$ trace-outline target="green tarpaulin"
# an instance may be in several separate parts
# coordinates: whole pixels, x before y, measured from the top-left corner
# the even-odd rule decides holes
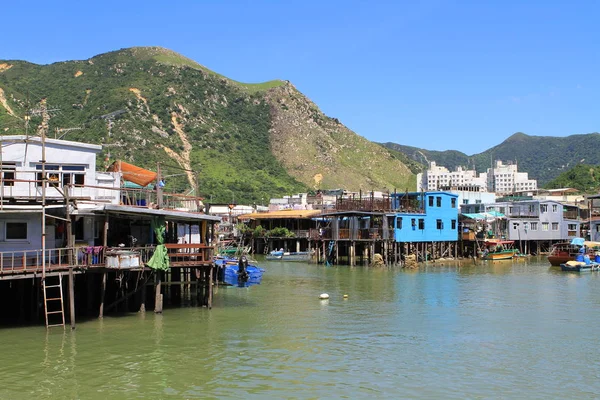
[[[152,257],[147,263],[148,267],[157,270],[161,270],[165,271],[169,269],[169,259],[168,255],[167,250],[164,244],[165,231],[166,231],[165,221],[164,217],[160,216],[152,219],[152,228],[156,237],[157,246]]]

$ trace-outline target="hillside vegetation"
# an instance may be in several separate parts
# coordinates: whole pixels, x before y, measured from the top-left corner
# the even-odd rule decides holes
[[[596,165],[580,164],[561,174],[556,178],[545,185],[545,187],[549,189],[566,188],[574,188],[584,193],[598,193],[600,190],[600,166]]]
[[[600,154],[597,150],[600,145],[600,134],[594,133],[564,137],[532,136],[521,133],[515,133],[500,144],[481,153],[469,156],[458,151],[432,151],[391,143],[381,144],[386,147],[403,153],[410,158],[426,166],[429,161],[434,161],[438,164],[452,170],[458,166],[462,166],[482,172],[490,168],[494,160],[517,163],[519,172],[529,172],[529,177],[538,180],[539,186],[543,186],[550,181],[579,164],[600,164]]]
[[[98,165],[118,158],[154,170],[160,161],[168,191],[189,192],[197,183],[199,194],[213,202],[250,203],[314,188],[342,187],[350,190],[367,189],[383,190],[397,188],[415,188],[414,176],[402,161],[390,152],[350,131],[339,122],[326,116],[288,81],[277,80],[255,84],[240,83],[218,74],[190,59],[166,49],[155,47],[140,47],[120,50],[100,55],[87,60],[38,65],[22,61],[0,61],[0,134],[24,134],[24,115],[44,96],[53,110],[49,129],[60,138],[63,133],[58,129],[78,127],[82,129],[66,133],[64,139],[104,144]],[[35,133],[40,117],[33,116],[29,133]],[[116,111],[123,111],[111,120],[101,118]]]

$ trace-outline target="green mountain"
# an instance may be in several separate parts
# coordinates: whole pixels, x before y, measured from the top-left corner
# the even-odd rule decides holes
[[[99,165],[118,158],[154,170],[160,161],[168,192],[187,192],[197,185],[199,194],[214,202],[250,203],[314,188],[343,188],[351,190],[414,189],[414,175],[398,155],[355,134],[337,120],[326,116],[288,81],[277,80],[258,84],[245,84],[228,79],[177,53],[158,47],[142,47],[121,50],[100,55],[84,61],[71,61],[42,65],[10,60],[0,61],[0,134],[24,134],[26,114],[45,96],[51,110],[50,135],[70,140],[103,144],[104,150]],[[34,134],[42,119],[34,113],[29,124],[29,133]]]
[[[578,189],[580,192],[589,193],[598,193],[600,190],[600,166],[596,165],[583,164],[579,164],[567,171],[562,173],[556,178],[546,184],[545,187],[549,189],[565,188],[566,187]]]
[[[454,150],[444,151],[432,151],[391,143],[384,143],[382,146],[402,153],[425,167],[429,161],[433,161],[452,170],[459,166],[475,169],[479,172],[485,172],[492,164],[493,160],[501,160],[505,162],[516,162],[520,172],[528,172],[530,178],[537,179],[539,186],[543,186],[564,172],[579,164],[600,164],[600,153],[596,150],[600,148],[600,134],[596,133],[573,135],[566,137],[532,136],[521,133],[515,133],[500,144],[480,153],[469,156],[465,154]]]

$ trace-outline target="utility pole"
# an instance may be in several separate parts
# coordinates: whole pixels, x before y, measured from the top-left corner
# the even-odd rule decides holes
[[[46,98],[43,98],[40,103],[40,112],[42,116],[42,123],[40,128],[42,149],[42,157],[41,161],[42,165],[42,279],[45,279],[46,271],[46,226],[45,222],[46,196],[46,183],[47,179],[46,174],[46,149],[45,142],[48,128],[49,116],[47,108],[47,102]]]
[[[157,163],[157,173],[156,184],[157,204],[159,209],[163,207],[163,202],[162,183],[161,172],[160,163]]]

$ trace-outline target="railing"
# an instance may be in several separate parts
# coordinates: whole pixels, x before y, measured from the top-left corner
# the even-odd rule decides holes
[[[45,254],[41,249],[0,252],[0,274],[10,274],[27,272],[38,273],[42,273],[44,261],[46,270],[65,269],[71,267],[82,267],[99,266],[104,265],[104,248],[88,251],[89,247],[74,247],[72,248],[58,248],[46,249]]]
[[[392,209],[391,203],[389,198],[383,198],[353,199],[349,199],[339,198],[336,202],[335,209],[339,211],[391,211]]]
[[[45,249],[45,268],[47,272],[55,270],[63,270],[69,268],[79,268],[102,267],[106,265],[105,259],[106,253],[112,250],[127,250],[139,253],[140,257],[140,261],[143,265],[150,259],[154,252],[155,246],[128,248],[106,248],[102,246],[79,246],[81,247]],[[0,275],[20,273],[42,273],[43,269],[42,249],[35,250],[25,250],[0,252]]]
[[[165,246],[167,249],[171,266],[175,267],[192,266],[190,267],[211,264],[212,262],[214,247],[202,244],[166,244]]]
[[[68,184],[63,187],[59,182],[55,183],[49,182],[46,188],[46,198],[64,199],[66,193],[72,198],[88,198],[92,200],[146,208],[158,208],[157,190],[143,189],[133,189],[105,186]],[[4,180],[4,185],[0,187],[2,197],[21,197],[41,200],[42,194],[41,180],[28,180],[16,179],[14,180]],[[162,193],[162,209],[178,209],[187,211],[198,212],[202,211],[201,198],[182,194],[170,193]],[[14,185],[9,187],[8,182]]]

